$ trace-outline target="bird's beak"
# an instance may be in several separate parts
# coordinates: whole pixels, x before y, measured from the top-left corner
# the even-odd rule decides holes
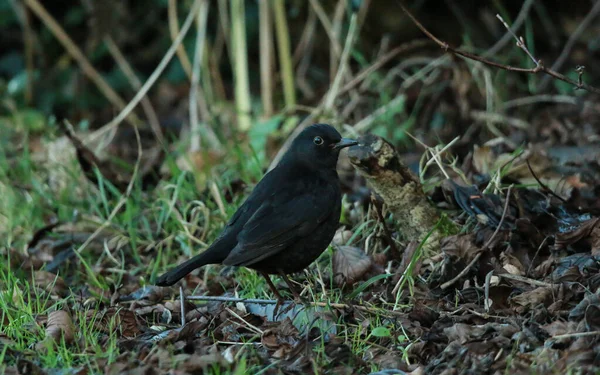
[[[334,144],[333,143],[332,149],[338,151],[336,150],[340,150],[343,148],[353,146],[358,144],[358,141],[352,139],[346,138],[342,138],[338,143]]]

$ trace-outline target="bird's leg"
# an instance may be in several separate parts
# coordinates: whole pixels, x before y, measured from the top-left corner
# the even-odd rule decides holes
[[[275,286],[272,282],[268,274],[264,272],[260,272],[260,273],[265,279],[266,280],[269,287],[275,295],[277,299],[277,302],[273,311],[273,317],[276,317],[278,314],[280,306],[283,304],[284,300],[283,298]]]
[[[261,274],[266,280],[269,287],[275,295],[276,297],[279,301],[283,301],[283,298],[275,286],[272,282],[268,274],[264,272],[260,272]]]
[[[294,286],[289,279],[285,273],[281,271],[279,271],[279,275],[282,277],[289,288],[294,297],[295,300],[298,301],[302,301],[301,297],[300,296],[296,290]]]

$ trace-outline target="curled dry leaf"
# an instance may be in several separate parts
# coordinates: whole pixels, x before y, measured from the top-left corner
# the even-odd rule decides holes
[[[62,310],[57,310],[51,312],[48,316],[46,327],[46,340],[50,340],[56,342],[60,342],[61,338],[64,338],[65,343],[68,344],[72,343],[74,339],[74,331],[72,319],[70,313],[66,311]]]
[[[106,332],[116,330],[120,335],[120,337],[127,338],[133,338],[139,335],[141,332],[134,311],[116,307],[111,307],[105,312],[100,320],[99,329]]]
[[[371,267],[373,264],[372,260],[362,249],[351,246],[338,246],[334,253],[332,262],[334,278],[335,281],[338,286],[351,285],[361,278]]]

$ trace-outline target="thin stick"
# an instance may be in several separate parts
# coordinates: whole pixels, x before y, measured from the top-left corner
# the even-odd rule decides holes
[[[185,299],[195,301],[215,302],[238,303],[246,303],[266,305],[273,305],[277,304],[277,300],[256,299],[246,298],[229,297],[215,296],[187,296]]]
[[[496,18],[498,18],[503,24],[508,31],[514,38],[517,42],[517,47],[518,47],[523,50],[534,63],[536,66],[536,68],[541,66],[542,64],[541,60],[536,59],[533,55],[529,50],[526,45],[523,37],[518,37],[510,27],[499,14],[496,14]]]
[[[185,297],[184,295],[182,286],[179,287],[180,297],[180,301],[181,321],[181,325],[182,327],[185,326],[186,322],[185,301]]]
[[[345,0],[338,0],[333,14],[332,21],[332,34],[335,40],[334,44],[339,45],[339,41],[341,36],[341,28],[343,19],[345,14],[344,13],[347,1]],[[340,59],[341,55],[330,53],[330,81],[334,80],[337,74],[339,67]]]
[[[552,190],[539,179],[534,172],[530,164],[529,159],[526,159],[526,164],[530,172],[533,177],[543,190],[547,191],[553,196],[560,200],[561,202],[565,203],[566,201],[565,199],[561,197]]]
[[[494,239],[499,231],[503,223],[507,213],[509,205],[510,200],[510,196],[513,186],[514,185],[510,185],[507,192],[503,213],[498,225],[492,235],[485,244],[482,248],[480,252],[476,254],[472,261],[455,277],[447,282],[441,285],[442,290],[446,289],[455,283],[467,274],[473,266],[480,258],[484,250],[488,248],[488,247]]]
[[[529,278],[522,276],[505,273],[506,274],[499,274],[498,276],[502,278],[516,281],[521,282],[535,286],[544,287],[556,287],[560,284],[554,284],[541,281]]]
[[[238,319],[244,324],[245,324],[245,328],[249,328],[261,336],[264,332],[260,329],[249,322],[247,321],[234,311],[228,308],[226,308],[226,312],[227,311],[232,315]]]
[[[526,0],[520,10],[512,26],[510,31],[514,30],[518,30],[526,19],[533,4],[535,0]],[[511,32],[507,31],[495,44],[482,55],[484,57],[493,56],[498,52],[510,41],[512,37]]]
[[[535,74],[542,72],[554,78],[568,83],[579,89],[583,89],[587,91],[600,94],[600,89],[581,82],[581,83],[567,77],[559,73],[545,67],[540,60],[535,59],[527,49],[522,38],[517,38],[518,46],[525,51],[536,64],[536,68],[524,68],[516,67],[495,62],[474,54],[452,47],[447,43],[437,38],[428,30],[401,4],[398,4],[416,26],[427,36],[446,51],[469,59],[481,62],[487,65],[505,70],[531,74]],[[508,27],[509,33],[513,31]]]
[[[491,305],[490,300],[491,302],[490,295],[490,286],[491,278],[493,275],[493,270],[486,274],[484,292],[485,299],[484,302],[484,308],[487,314],[489,312]]]
[[[368,313],[395,316],[400,316],[404,317],[406,314],[402,312],[383,309],[376,309],[365,306],[344,304],[340,303],[316,302],[312,302],[305,305],[308,307],[329,307],[337,309],[354,309]],[[187,296],[186,299],[193,301],[217,302],[232,303],[252,303],[264,305],[277,305],[278,300],[252,299],[230,297],[212,296]]]
[[[581,332],[564,334],[553,336],[551,338],[552,340],[568,338],[576,338],[585,337],[596,336],[600,335],[600,331],[591,331],[587,332]]]

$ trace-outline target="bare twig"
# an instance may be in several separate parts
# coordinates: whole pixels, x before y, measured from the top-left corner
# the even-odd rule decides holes
[[[565,199],[561,197],[552,190],[539,179],[534,172],[529,162],[529,159],[526,159],[526,163],[528,168],[530,172],[533,177],[543,190],[548,192],[553,196],[560,200],[561,202],[565,203],[566,201]]]
[[[496,16],[503,24],[508,31],[514,38],[517,42],[516,45],[526,53],[532,61],[536,64],[536,68],[541,66],[542,64],[541,60],[536,59],[527,47],[523,37],[522,36],[518,37],[510,27],[498,13]]]
[[[553,340],[569,338],[576,338],[585,337],[598,336],[600,335],[600,331],[591,331],[587,332],[580,332],[564,334],[553,336],[550,338]]]
[[[308,307],[330,307],[336,309],[356,309],[356,310],[368,313],[392,316],[400,316],[404,317],[405,313],[398,311],[394,311],[386,309],[378,309],[365,306],[339,303],[319,302],[312,302],[305,305]],[[253,299],[231,297],[215,296],[187,296],[186,299],[193,301],[217,302],[232,303],[251,303],[265,305],[275,305],[279,302],[277,300]]]
[[[467,266],[457,276],[445,283],[440,286],[442,290],[446,289],[455,283],[467,274],[473,266],[479,259],[485,250],[487,249],[494,239],[499,231],[505,219],[508,209],[510,200],[510,196],[513,186],[514,185],[510,185],[507,192],[503,213],[501,218],[495,230],[492,235],[488,240],[482,247],[480,251]]]
[[[544,66],[541,60],[538,60],[528,51],[522,38],[517,38],[518,47],[525,51],[536,64],[536,68],[523,68],[502,64],[485,58],[475,54],[452,47],[447,43],[439,39],[435,36],[427,29],[400,3],[402,9],[416,26],[427,36],[447,52],[473,60],[478,61],[490,66],[509,71],[532,74],[536,74],[542,72],[554,78],[570,84],[580,89],[595,93],[600,94],[600,89],[584,83],[580,83]],[[513,32],[508,28],[509,32]]]
[[[244,298],[233,297],[213,296],[187,296],[185,299],[195,301],[215,302],[238,303],[250,303],[266,305],[273,305],[277,304],[277,300],[256,299]]]
[[[487,314],[489,312],[491,305],[490,293],[490,289],[491,279],[493,275],[493,270],[486,274],[485,282],[484,287],[484,297],[485,295],[484,304],[484,308]]]
[[[526,19],[529,14],[531,7],[534,3],[534,0],[526,0],[523,4],[510,30],[518,30]],[[507,31],[503,37],[499,40],[489,49],[481,56],[485,57],[492,56],[499,52],[511,39],[512,35],[510,31]]]
[[[181,325],[182,327],[185,326],[186,322],[185,301],[185,297],[183,293],[183,289],[180,285],[179,289],[180,297]]]
[[[541,281],[522,276],[505,273],[503,274],[499,274],[498,276],[502,278],[516,281],[525,283],[531,285],[541,287],[554,287],[560,285],[558,284],[554,284]]]

